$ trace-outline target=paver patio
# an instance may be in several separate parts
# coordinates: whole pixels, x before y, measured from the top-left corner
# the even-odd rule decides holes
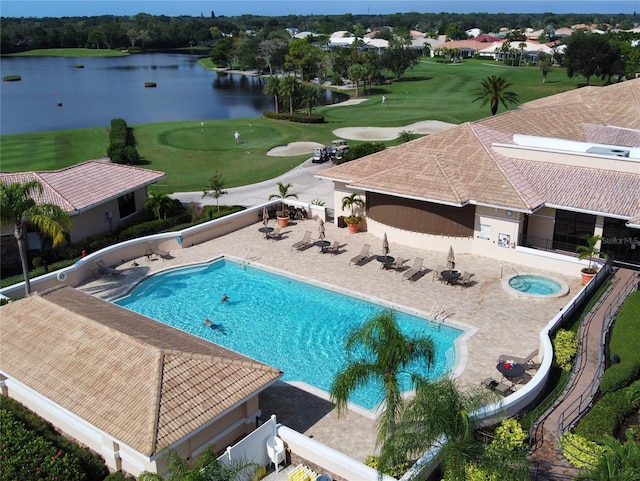
[[[108,277],[86,282],[79,288],[104,299],[119,298],[146,276],[165,269],[209,260],[224,255],[283,273],[289,276],[394,307],[428,316],[436,301],[442,306],[446,304],[447,322],[466,330],[459,345],[457,373],[461,385],[478,385],[483,378],[500,376],[495,368],[497,356],[505,353],[523,356],[539,346],[538,333],[581,287],[579,276],[562,276],[478,256],[456,253],[456,268],[474,273],[471,285],[464,289],[434,281],[432,271],[436,266],[446,264],[447,253],[407,247],[395,244],[390,234],[390,255],[406,258],[407,269],[416,257],[423,257],[427,273],[410,284],[397,272],[381,269],[375,258],[360,267],[349,266],[349,259],[360,252],[362,244],[369,243],[373,254],[382,254],[382,240],[366,232],[351,234],[331,223],[325,223],[326,239],[341,242],[340,254],[322,254],[316,246],[299,252],[291,249],[291,245],[302,237],[305,229],[317,233],[317,221],[309,219],[293,222],[283,230],[282,240],[266,240],[258,230],[263,224],[258,223],[193,247],[171,250],[172,259],[149,261],[143,257],[119,266],[126,274],[123,280]],[[339,418],[323,393],[285,384],[272,387],[261,395],[261,408],[264,419],[275,413],[279,422],[298,430],[339,451],[361,461],[375,451],[375,421],[372,413],[353,411]],[[513,271],[546,274],[564,281],[570,286],[569,296],[553,299],[536,299],[516,298],[502,289],[500,276],[503,268],[505,273]]]

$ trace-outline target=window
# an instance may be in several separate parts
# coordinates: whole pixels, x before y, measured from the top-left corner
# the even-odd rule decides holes
[[[578,245],[584,243],[580,238],[585,234],[592,235],[594,231],[596,219],[595,215],[565,211],[557,210],[556,214],[553,241],[553,249],[561,250],[569,252],[575,252]]]
[[[135,208],[135,197],[133,192],[121,196],[118,200],[119,214],[120,219],[124,218],[135,213],[136,209]]]

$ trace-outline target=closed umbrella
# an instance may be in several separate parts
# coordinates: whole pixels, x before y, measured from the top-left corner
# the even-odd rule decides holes
[[[263,224],[266,228],[267,227],[269,219],[269,215],[266,206],[263,209]]]
[[[325,227],[323,219],[321,219],[320,218],[318,227],[319,237],[322,240],[326,239],[325,238]]]
[[[450,246],[447,258],[447,266],[448,270],[453,270],[455,267],[455,257],[454,252],[452,246]]]
[[[382,247],[383,255],[386,256],[388,255],[390,250],[388,241],[386,233],[385,232],[383,239]]]

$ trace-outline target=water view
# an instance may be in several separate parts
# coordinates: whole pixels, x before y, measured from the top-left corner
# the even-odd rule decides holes
[[[264,109],[273,110],[273,100],[263,95],[263,80],[259,78],[207,71],[196,62],[202,55],[168,53],[146,53],[122,57],[106,58],[23,57],[1,57],[0,62],[1,75],[20,75],[23,80],[16,82],[3,82],[0,94],[0,133],[7,134],[108,126],[112,118],[123,118],[130,125],[159,122],[189,120],[202,121],[261,116]],[[341,99],[328,93],[326,101],[332,103]],[[156,88],[145,88],[145,82],[156,82]]]

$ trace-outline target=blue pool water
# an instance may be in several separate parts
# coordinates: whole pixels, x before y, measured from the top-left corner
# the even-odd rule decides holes
[[[345,362],[344,335],[352,326],[360,324],[381,311],[383,307],[256,268],[241,266],[229,260],[220,260],[210,264],[173,270],[158,274],[141,283],[126,297],[115,302],[121,306],[210,341],[284,371],[283,381],[301,381],[327,392],[338,369]],[[428,376],[433,379],[440,377],[450,370],[454,360],[453,342],[463,331],[442,325],[433,328],[427,320],[396,311],[398,322],[403,332],[431,336],[437,348],[437,359]],[[383,398],[379,385],[370,385],[355,392],[350,401],[368,409],[374,409]],[[202,324],[205,317],[222,326],[223,330],[214,330]],[[227,294],[229,301],[221,303],[222,294]]]
[[[519,275],[509,279],[509,285],[518,291],[530,294],[543,295],[550,295],[558,293],[561,289],[561,285],[557,282],[551,279],[542,276],[528,275]]]

